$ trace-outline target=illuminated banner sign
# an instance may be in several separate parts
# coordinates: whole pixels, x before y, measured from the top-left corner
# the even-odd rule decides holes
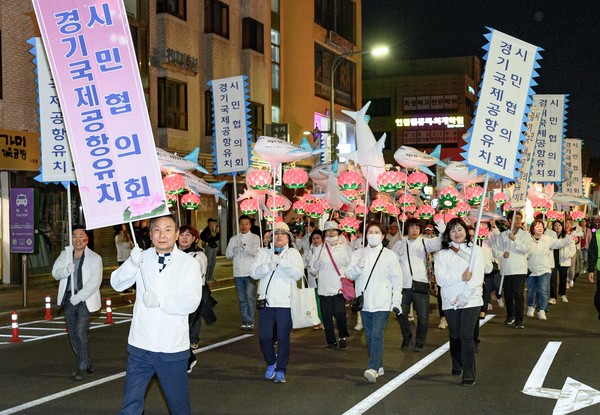
[[[40,133],[41,164],[40,169],[41,174],[34,179],[43,182],[60,182],[64,184],[76,181],[75,171],[66,133],[62,112],[60,108],[59,101],[54,82],[48,64],[46,55],[41,38],[37,37],[27,41],[34,47],[29,51],[36,56],[37,74]]]
[[[564,141],[564,149],[563,153],[566,178],[562,182],[561,192],[565,194],[582,197],[584,194],[584,186],[581,161],[581,154],[582,140],[573,138],[566,138]]]
[[[399,118],[395,120],[396,127],[410,127],[433,126],[444,126],[448,128],[464,128],[464,116],[435,116],[433,117],[419,117]]]
[[[532,161],[532,156],[535,146],[535,142],[538,132],[543,110],[541,107],[531,107],[528,116],[528,120],[525,135],[526,139],[524,145],[523,156],[521,160],[522,164],[519,170],[520,174],[515,184],[511,200],[511,206],[515,209],[523,209],[526,205],[526,200]]]
[[[166,199],[150,122],[127,17],[122,0],[32,0],[61,106],[73,159],[87,226],[91,229],[167,214]]]
[[[557,183],[562,181],[562,162],[563,140],[565,132],[566,111],[568,99],[566,95],[542,95],[536,94],[533,98],[534,105],[546,108],[542,118],[536,143],[533,160],[533,168],[531,174],[531,181],[544,182],[553,182]]]
[[[519,160],[519,151],[525,138],[523,134],[533,91],[531,87],[537,84],[532,78],[539,75],[534,70],[539,67],[537,60],[541,58],[538,47],[492,29],[486,37],[490,42],[484,47],[487,51],[485,69],[476,110],[463,155],[469,166],[477,169],[478,174],[487,173],[492,177],[498,176],[512,181],[518,174]]]
[[[248,141],[250,137],[250,118],[247,114],[249,105],[248,84],[244,75],[235,77],[213,80],[207,83],[211,86],[213,100],[214,150],[215,174],[223,174],[245,172],[249,166],[249,150]]]

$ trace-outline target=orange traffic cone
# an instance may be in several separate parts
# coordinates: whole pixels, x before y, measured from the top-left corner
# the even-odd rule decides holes
[[[45,299],[45,315],[44,320],[53,320],[53,317],[51,313],[51,298],[50,296],[46,296]]]
[[[113,324],[112,312],[111,303],[112,303],[110,298],[107,298],[106,301],[106,317],[105,324]]]
[[[18,320],[18,316],[16,312],[17,311],[13,311],[11,316],[12,322],[12,334],[11,343],[15,343],[22,342],[22,341],[19,337]]]

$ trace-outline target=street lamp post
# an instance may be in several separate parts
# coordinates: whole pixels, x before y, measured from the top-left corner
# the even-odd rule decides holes
[[[370,54],[377,57],[387,55],[390,50],[386,47],[379,47],[369,51],[353,51],[340,54],[336,56],[331,66],[330,75],[330,98],[329,121],[330,145],[330,161],[333,162],[336,158],[336,150],[338,143],[338,137],[336,133],[335,118],[335,73],[342,61],[347,57],[360,54],[361,55],[365,55]]]

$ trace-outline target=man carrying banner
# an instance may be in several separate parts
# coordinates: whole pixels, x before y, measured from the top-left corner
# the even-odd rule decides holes
[[[180,231],[176,219],[172,214],[151,219],[150,236],[154,247],[143,251],[138,247],[133,248],[129,259],[111,275],[111,286],[117,291],[123,291],[136,283],[137,287],[133,318],[128,340],[128,358],[124,401],[120,414],[139,414],[143,412],[145,390],[153,375],[157,374],[171,414],[191,414],[191,409],[188,384],[187,367],[190,347],[188,315],[196,310],[200,302],[202,293],[202,277],[199,263],[194,258],[179,250],[175,245]]]
[[[101,307],[101,297],[99,288],[102,282],[103,270],[102,258],[87,247],[88,243],[88,236],[84,226],[77,225],[73,227],[72,235],[73,245],[65,248],[55,262],[52,271],[52,275],[55,279],[60,281],[57,299],[59,305],[63,306],[66,325],[72,347],[77,357],[77,370],[73,374],[74,380],[82,381],[86,373],[92,373],[91,362],[88,345],[88,333],[91,317],[90,313],[98,311]]]

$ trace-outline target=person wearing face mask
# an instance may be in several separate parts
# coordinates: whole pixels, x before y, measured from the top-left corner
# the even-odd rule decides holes
[[[320,229],[315,229],[310,236],[310,245],[309,249],[305,250],[303,257],[304,263],[307,270],[308,282],[308,286],[311,288],[317,288],[316,274],[309,271],[309,265],[313,259],[319,259],[323,252],[324,244],[323,246],[324,237],[323,233]]]
[[[474,384],[476,376],[475,363],[475,342],[474,337],[475,327],[478,323],[480,309],[483,303],[482,292],[485,261],[482,248],[474,244],[467,230],[467,226],[461,218],[454,218],[447,223],[446,228],[442,235],[442,249],[436,254],[435,272],[436,280],[441,289],[443,307],[448,324],[452,367],[452,375],[457,376],[462,375],[462,386],[470,386]]]
[[[345,309],[345,300],[341,292],[342,286],[341,278],[345,278],[346,269],[350,261],[352,251],[349,244],[342,242],[338,223],[334,221],[327,221],[324,227],[325,235],[325,242],[320,256],[313,257],[308,267],[309,274],[315,274],[318,280],[318,292],[321,308],[322,319],[327,343],[326,350],[333,350],[337,349],[341,351],[347,350],[346,338],[349,337]],[[339,335],[337,342],[336,339],[333,321],[334,316],[336,321]]]
[[[371,383],[376,382],[377,377],[384,375],[383,360],[384,332],[390,311],[394,311],[397,317],[401,316],[402,293],[402,270],[397,255],[392,251],[384,247],[382,243],[385,235],[385,227],[379,222],[369,222],[366,228],[367,245],[363,248],[354,251],[347,272],[347,277],[355,282],[356,296],[363,295],[363,307],[360,312],[365,333],[369,358],[368,367],[363,376]]]
[[[292,235],[286,223],[280,222],[275,224],[273,247],[262,248],[258,253],[251,266],[250,275],[254,280],[259,280],[257,306],[259,310],[259,340],[263,355],[268,367],[264,375],[267,380],[273,380],[277,383],[284,383],[290,351],[290,337],[292,326],[290,293],[304,273],[304,265],[301,255],[292,245]],[[273,339],[275,326],[277,337],[277,351],[276,353]]]

